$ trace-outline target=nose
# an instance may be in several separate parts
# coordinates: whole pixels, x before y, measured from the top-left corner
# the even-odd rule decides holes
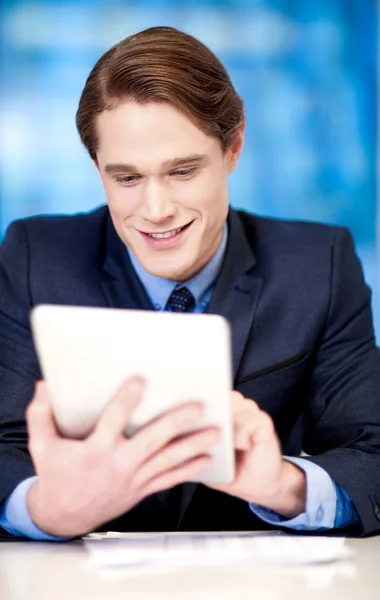
[[[170,192],[166,189],[164,185],[156,181],[151,181],[146,184],[141,207],[141,216],[146,220],[152,223],[162,223],[171,218],[175,212],[175,204],[169,197]]]

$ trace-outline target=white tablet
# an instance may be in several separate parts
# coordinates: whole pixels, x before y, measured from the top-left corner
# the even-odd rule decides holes
[[[217,426],[221,432],[221,440],[212,451],[213,465],[197,477],[197,481],[226,483],[232,481],[234,473],[233,431],[230,402],[232,384],[230,330],[227,321],[220,316],[212,315],[49,305],[41,305],[32,310],[31,321],[35,344],[57,424],[63,435],[75,438],[84,438],[91,432],[104,406],[126,378],[139,374],[146,380],[146,386],[142,401],[134,411],[125,433],[130,436],[145,424],[169,409],[191,400],[203,401],[205,413],[201,426]]]

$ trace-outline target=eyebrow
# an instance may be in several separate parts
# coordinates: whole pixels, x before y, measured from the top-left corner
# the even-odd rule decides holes
[[[186,165],[193,164],[204,164],[208,161],[206,155],[200,154],[194,154],[182,157],[178,157],[163,162],[161,166],[163,170],[180,166],[186,164]],[[107,164],[104,169],[107,174],[113,174],[123,172],[138,172],[139,170],[137,166],[130,164],[120,163],[115,164]]]

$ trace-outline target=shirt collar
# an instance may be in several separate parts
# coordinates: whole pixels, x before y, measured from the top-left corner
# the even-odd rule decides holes
[[[152,275],[146,271],[127,247],[128,254],[134,269],[141,282],[145,288],[152,303],[157,310],[164,310],[168,300],[174,289],[185,286],[190,290],[194,297],[197,306],[201,301],[205,294],[210,291],[218,276],[221,268],[227,243],[228,235],[227,222],[224,227],[222,240],[216,253],[203,269],[192,278],[186,282],[177,282],[157,277]]]

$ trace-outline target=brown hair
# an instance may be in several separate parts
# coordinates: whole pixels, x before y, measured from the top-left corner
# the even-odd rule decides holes
[[[96,116],[104,111],[116,108],[122,101],[131,100],[141,103],[155,101],[168,103],[188,116],[205,134],[219,139],[224,151],[228,148],[245,120],[243,102],[234,89],[226,70],[216,56],[200,41],[189,35],[169,27],[153,27],[126,38],[106,52],[98,61],[90,73],[82,93],[76,117],[76,122],[80,137],[91,157],[95,160],[98,144],[95,122]]]

